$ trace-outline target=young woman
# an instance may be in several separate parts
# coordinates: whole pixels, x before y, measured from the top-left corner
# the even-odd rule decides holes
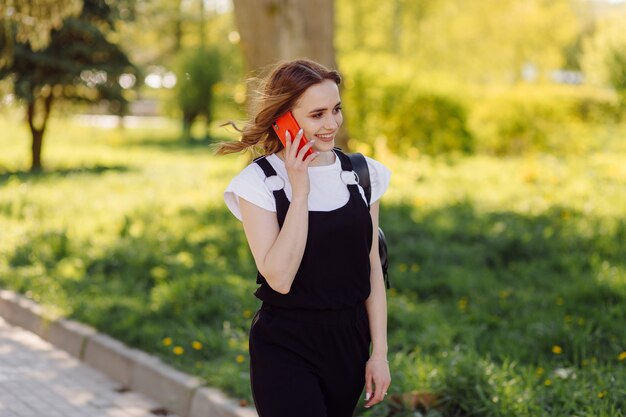
[[[334,147],[334,140],[343,121],[338,85],[341,80],[338,73],[309,60],[296,60],[277,65],[265,81],[255,115],[244,127],[240,141],[221,144],[217,153],[231,153],[251,148],[260,149],[264,156],[249,165],[231,181],[225,193],[226,205],[241,222],[258,270],[256,296],[264,302],[252,320],[249,341],[251,387],[255,405],[260,417],[351,417],[365,385],[365,406],[369,407],[382,401],[391,381],[387,357],[387,328],[386,297],[377,239],[379,200],[388,186],[390,171],[377,161],[367,158],[372,188],[370,209],[352,170],[349,159]],[[301,128],[294,138],[285,133],[286,146],[282,145],[272,126],[277,118],[290,110]],[[303,136],[309,141],[299,152],[298,147]],[[309,148],[314,152],[305,157]]]

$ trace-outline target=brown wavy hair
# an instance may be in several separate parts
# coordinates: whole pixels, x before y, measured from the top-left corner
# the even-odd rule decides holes
[[[306,59],[298,59],[277,64],[268,76],[261,80],[261,85],[255,104],[256,114],[244,125],[239,141],[223,142],[217,145],[216,154],[228,154],[253,149],[264,155],[280,151],[284,147],[272,127],[273,122],[281,115],[294,107],[300,97],[308,88],[325,80],[333,80],[338,86],[341,82],[341,77],[337,71],[331,70],[316,62]]]

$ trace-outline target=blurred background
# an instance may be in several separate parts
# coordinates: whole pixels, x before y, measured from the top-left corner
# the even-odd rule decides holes
[[[4,0],[0,8],[0,287],[16,289],[60,314],[80,320],[203,378],[248,405],[251,401],[248,376],[247,331],[259,303],[253,295],[256,271],[240,225],[224,207],[222,194],[230,179],[250,161],[250,155],[214,156],[210,144],[237,139],[237,132],[224,122],[245,123],[258,77],[280,59],[307,57],[339,69],[343,77],[342,94],[345,124],[338,146],[377,158],[393,171],[391,186],[382,201],[381,223],[390,243],[389,350],[393,381],[388,401],[369,410],[358,408],[358,416],[624,416],[626,405],[626,80],[626,0],[390,0],[383,2],[371,0]]]

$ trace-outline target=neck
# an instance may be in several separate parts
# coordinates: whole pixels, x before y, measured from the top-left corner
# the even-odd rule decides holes
[[[332,165],[335,161],[336,156],[333,150],[329,151],[321,152],[320,153],[309,165],[311,167],[315,166],[319,166]],[[282,160],[285,161],[285,149],[281,150],[275,154]]]
[[[324,152],[320,152],[320,153],[310,164],[310,166],[319,166],[330,165],[334,163],[336,157],[333,151],[328,151]]]

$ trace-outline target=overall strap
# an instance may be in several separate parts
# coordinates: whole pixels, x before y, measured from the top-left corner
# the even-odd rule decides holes
[[[369,172],[367,169],[367,164],[362,154],[345,154],[340,148],[336,147],[333,149],[341,163],[342,171],[350,171],[355,173],[357,178],[357,182],[364,190],[365,196],[367,199],[367,204],[369,208],[371,188],[367,188],[363,181],[366,180],[369,187]],[[356,183],[354,184],[346,184],[351,193],[355,193],[360,199],[362,199]],[[362,170],[362,167],[355,155],[359,155],[365,164],[365,171]]]
[[[266,156],[262,156],[255,159],[254,162],[261,167],[266,177],[266,181],[273,177],[278,177],[283,183],[282,189],[271,189],[276,202],[277,213],[277,217],[279,225],[282,228],[290,203],[284,190],[284,181],[283,179],[279,177],[272,165],[267,161]]]

